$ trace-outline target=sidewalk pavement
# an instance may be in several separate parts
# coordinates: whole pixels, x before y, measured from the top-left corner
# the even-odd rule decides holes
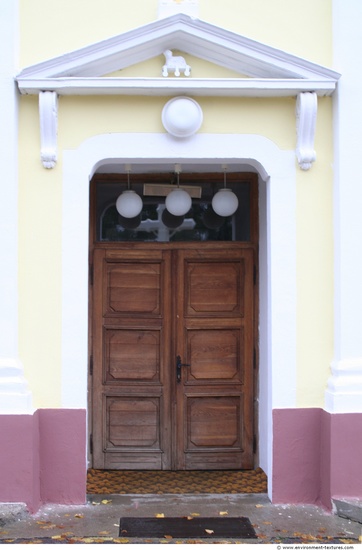
[[[75,543],[79,542],[98,543],[188,543],[217,543],[221,540],[204,538],[195,540],[179,539],[150,539],[140,533],[139,538],[130,538],[119,534],[120,517],[154,517],[161,513],[166,517],[221,517],[248,517],[256,532],[258,539],[225,539],[221,542],[265,544],[276,543],[336,544],[355,545],[362,543],[362,524],[357,522],[342,518],[317,506],[311,505],[272,505],[266,494],[184,495],[166,495],[89,495],[87,505],[44,505],[35,515],[30,515],[22,504],[0,504],[0,543],[13,543],[21,539],[35,543]]]

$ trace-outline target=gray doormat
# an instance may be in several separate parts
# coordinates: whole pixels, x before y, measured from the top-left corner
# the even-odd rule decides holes
[[[126,517],[120,519],[120,525],[119,536],[123,537],[154,538],[172,537],[173,538],[235,538],[256,539],[257,537],[254,529],[251,524],[249,519],[245,517],[229,518],[202,518],[196,517],[189,519],[185,517],[169,518],[132,518]]]

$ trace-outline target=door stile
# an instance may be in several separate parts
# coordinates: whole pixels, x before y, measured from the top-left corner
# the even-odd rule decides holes
[[[159,425],[162,453],[162,470],[168,470],[172,469],[173,456],[172,451],[172,436],[173,430],[172,407],[172,400],[173,396],[172,387],[172,327],[170,320],[172,317],[172,251],[168,250],[164,250],[162,254],[162,259],[164,267],[162,272],[160,293],[162,293],[162,304],[163,302],[162,312],[161,346],[162,350],[160,362],[160,376],[162,388],[162,400],[163,404],[160,416],[160,427]]]
[[[92,432],[93,441],[99,443],[93,446],[93,462],[100,468],[104,468],[104,455],[103,451],[104,445],[103,437],[104,417],[102,404],[103,400],[103,394],[102,390],[103,382],[102,378],[103,366],[103,323],[99,320],[103,318],[103,297],[104,277],[103,268],[105,253],[105,249],[95,249],[93,257],[93,317],[92,338],[93,376],[92,374],[93,392],[92,404],[93,408],[92,422],[93,426]]]
[[[174,252],[174,279],[176,287],[176,291],[174,297],[174,326],[175,344],[174,361],[175,365],[174,370],[174,383],[176,403],[175,434],[176,438],[174,455],[175,459],[175,470],[185,470],[185,457],[184,453],[185,443],[185,411],[184,409],[185,405],[184,386],[187,366],[180,367],[180,375],[181,379],[177,381],[176,363],[178,359],[184,366],[189,363],[185,346],[184,327],[184,297],[185,291],[184,268],[183,257],[180,261],[181,249]]]

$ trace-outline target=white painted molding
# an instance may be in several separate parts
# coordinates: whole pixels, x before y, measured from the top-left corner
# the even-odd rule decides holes
[[[54,168],[57,160],[57,133],[58,111],[58,97],[56,91],[40,91],[39,96],[40,133],[41,137],[41,160],[44,167],[48,169]]]
[[[324,80],[286,79],[252,78],[167,78],[91,78],[65,77],[59,78],[19,78],[18,83],[20,94],[39,94],[43,91],[54,91],[61,95],[134,95],[157,96],[188,95],[218,97],[286,97],[295,96],[301,92],[313,89],[318,96],[331,96],[335,90],[336,82]]]
[[[147,60],[160,55],[167,49],[179,50],[217,65],[237,72],[242,77],[273,79],[298,79],[316,81],[325,81],[327,85],[335,85],[340,77],[339,73],[285,52],[198,19],[194,19],[182,13],[158,20],[102,41],[23,69],[17,77],[20,89],[26,85],[26,80],[56,78],[54,79],[69,78],[100,77]],[[312,86],[308,90],[315,90]]]
[[[0,358],[0,414],[27,414],[32,413],[32,397],[23,374],[23,368],[19,360],[10,358]]]
[[[303,92],[298,94],[296,104],[297,139],[296,153],[299,165],[302,170],[309,170],[316,159],[316,153],[314,149],[314,143],[317,112],[317,94],[314,92]]]
[[[183,13],[195,18],[198,17],[199,7],[199,0],[159,0],[158,9],[158,19],[168,17],[177,13]]]
[[[362,357],[347,359],[332,362],[331,367],[332,374],[329,379],[327,388],[325,394],[325,407],[328,412],[335,413],[362,413]]]

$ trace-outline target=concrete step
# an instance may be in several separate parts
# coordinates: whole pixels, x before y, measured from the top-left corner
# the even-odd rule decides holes
[[[332,499],[333,506],[333,510],[335,514],[342,518],[350,519],[352,521],[358,522],[362,524],[362,500],[357,498],[353,499],[352,498],[346,499],[342,498],[338,499]]]

